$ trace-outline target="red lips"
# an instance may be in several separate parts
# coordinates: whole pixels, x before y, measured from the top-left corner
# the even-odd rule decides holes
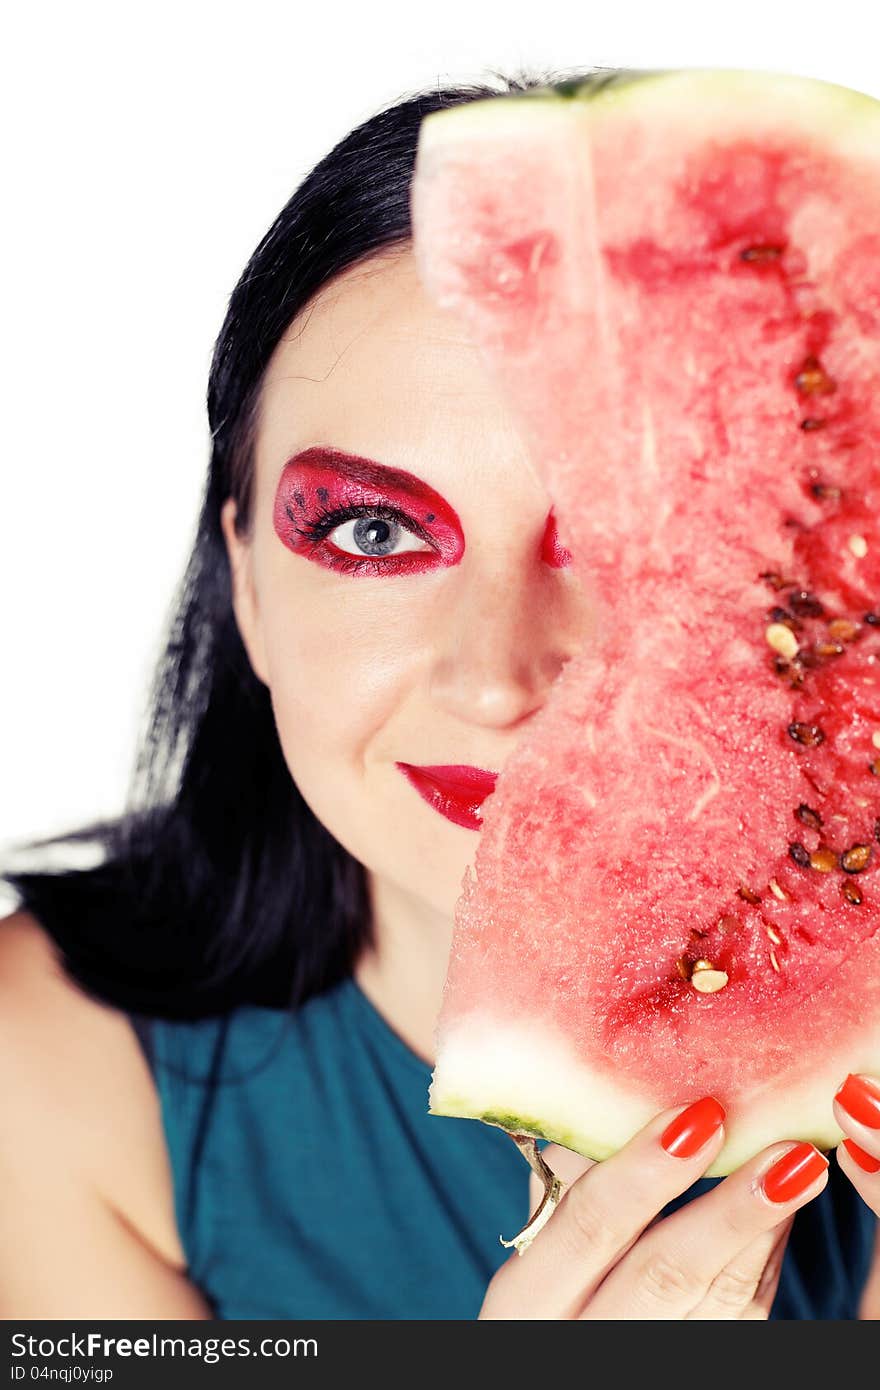
[[[481,806],[494,789],[498,774],[470,766],[452,765],[416,766],[397,761],[397,766],[427,803],[451,821],[463,827],[478,830],[482,828]]]

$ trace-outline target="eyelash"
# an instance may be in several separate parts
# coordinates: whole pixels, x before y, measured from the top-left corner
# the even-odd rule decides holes
[[[307,543],[311,552],[318,550],[329,533],[344,522],[362,517],[375,517],[396,523],[419,539],[433,546],[432,538],[410,517],[398,509],[383,503],[364,503],[320,511],[302,525],[297,525],[288,507],[287,514],[293,525],[293,531]],[[365,556],[361,559],[325,547],[326,562],[332,567],[349,573],[367,570],[375,572],[388,567],[387,560],[409,558],[414,552],[385,558]]]

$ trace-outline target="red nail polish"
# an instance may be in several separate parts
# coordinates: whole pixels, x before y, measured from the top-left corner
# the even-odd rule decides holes
[[[720,1128],[725,1118],[725,1110],[713,1097],[706,1097],[692,1104],[669,1123],[660,1139],[661,1146],[672,1156],[686,1158],[694,1156]]]
[[[810,1143],[799,1143],[782,1155],[764,1175],[762,1182],[763,1193],[774,1203],[784,1203],[798,1197],[814,1183],[828,1166],[828,1159]]]
[[[847,1151],[859,1167],[869,1173],[877,1173],[880,1169],[880,1160],[868,1153],[849,1138],[844,1138],[843,1144]]]
[[[835,1095],[835,1099],[852,1118],[870,1128],[880,1128],[880,1088],[860,1075],[850,1074]]]

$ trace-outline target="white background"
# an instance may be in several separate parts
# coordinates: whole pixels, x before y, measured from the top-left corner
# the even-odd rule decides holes
[[[880,22],[867,0],[731,0],[721,3],[543,0],[532,6],[476,0],[304,4],[266,0],[125,4],[30,2],[6,23],[0,100],[3,134],[3,412],[0,520],[0,847],[121,809],[146,689],[167,609],[192,538],[208,456],[205,392],[210,353],[230,293],[250,253],[306,171],[350,128],[386,104],[425,85],[486,78],[492,69],[610,66],[725,66],[793,72],[841,83],[880,96]]]

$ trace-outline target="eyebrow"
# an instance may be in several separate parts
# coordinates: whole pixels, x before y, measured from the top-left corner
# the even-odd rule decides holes
[[[379,488],[391,487],[417,498],[422,498],[427,491],[434,491],[428,484],[409,472],[381,464],[374,460],[330,446],[311,446],[290,457],[284,465],[322,465],[359,482]]]

